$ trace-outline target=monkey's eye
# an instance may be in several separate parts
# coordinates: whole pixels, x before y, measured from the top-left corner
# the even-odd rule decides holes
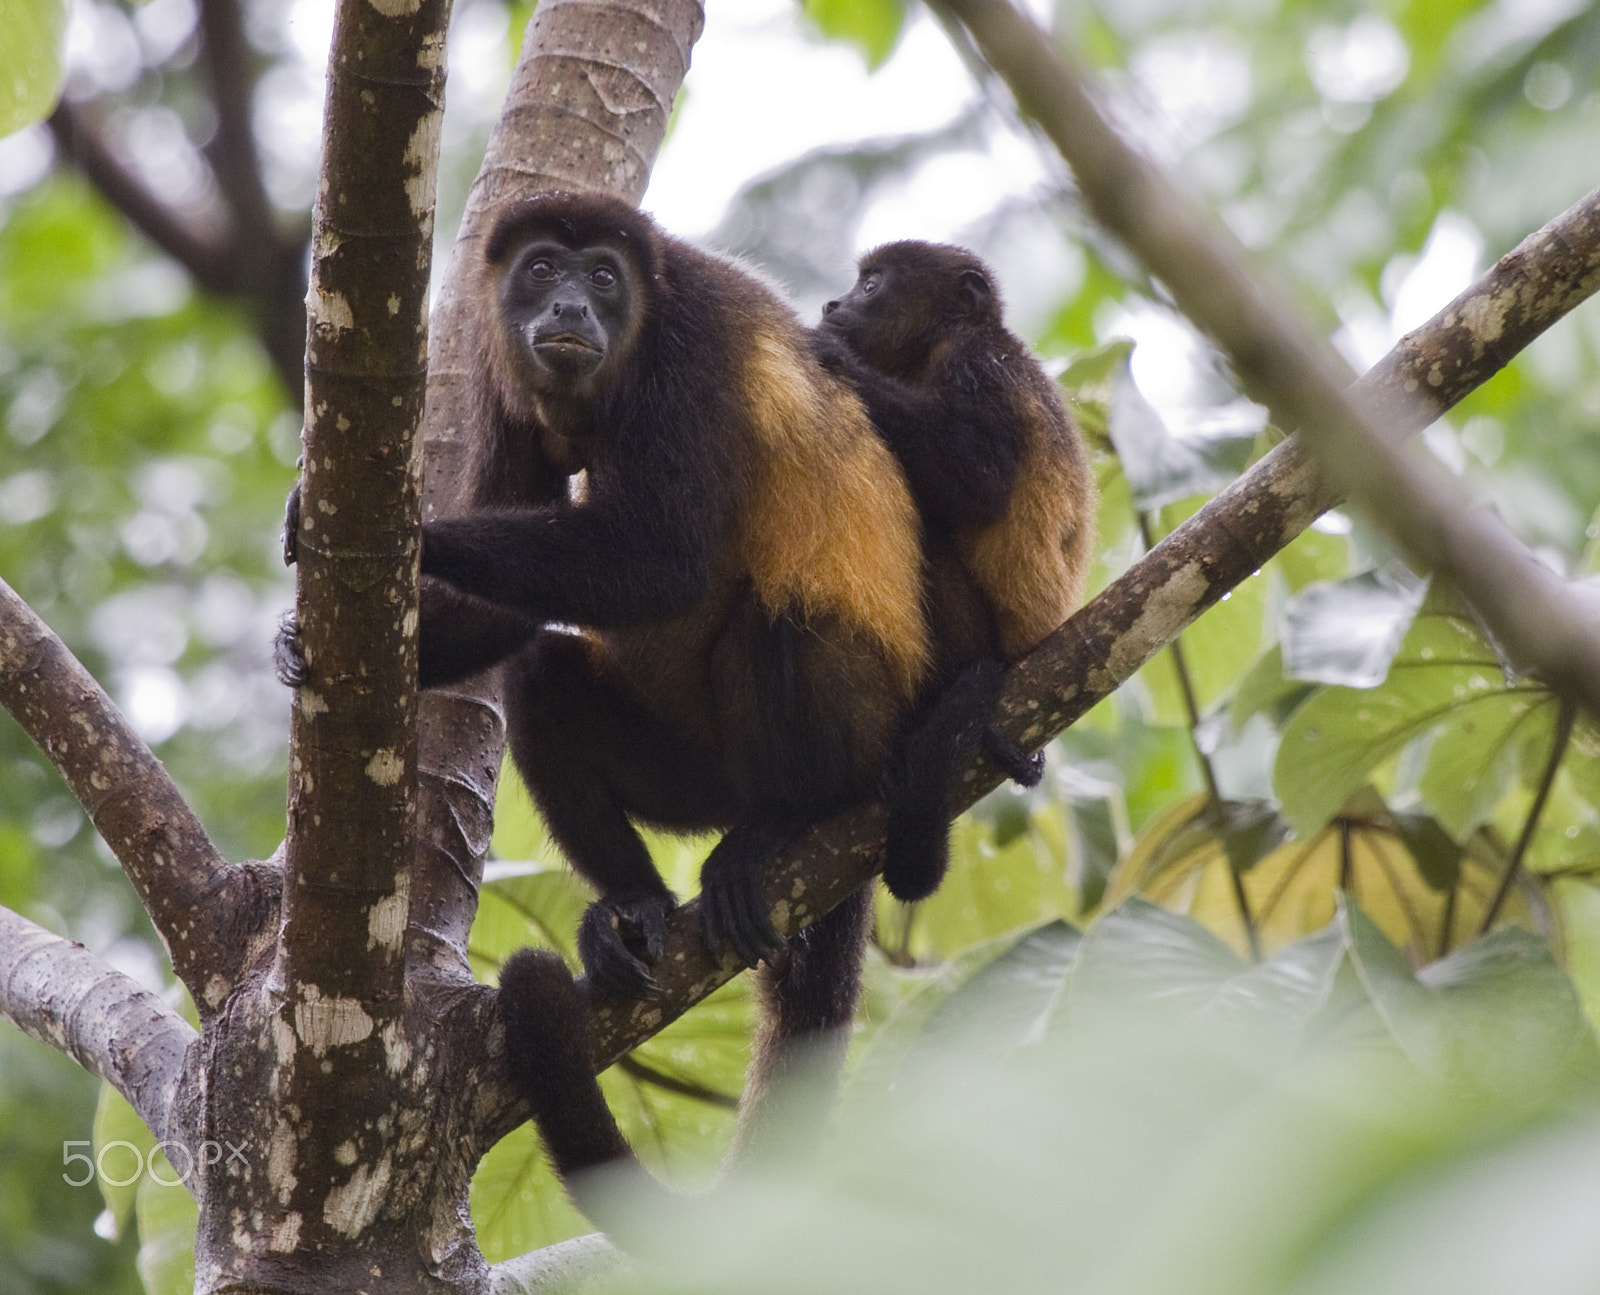
[[[548,281],[556,276],[556,268],[553,262],[546,258],[537,258],[529,263],[526,270],[528,277],[537,281]]]
[[[596,287],[607,289],[615,285],[617,277],[613,270],[605,266],[601,266],[590,272],[590,280]]]
[[[860,287],[864,295],[870,295],[879,289],[882,282],[882,275],[876,272],[872,272],[862,276]]]

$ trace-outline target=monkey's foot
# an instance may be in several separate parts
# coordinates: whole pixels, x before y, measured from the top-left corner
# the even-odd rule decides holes
[[[942,882],[949,865],[949,823],[943,815],[901,812],[901,806],[891,806],[884,857],[883,880],[891,895],[902,903],[915,903],[933,894]]]
[[[999,733],[991,724],[985,724],[982,733],[982,744],[985,753],[1007,777],[1024,787],[1035,787],[1041,779],[1045,766],[1045,757],[1042,751],[1029,753],[1017,743]]]
[[[298,624],[294,612],[290,610],[281,618],[273,646],[273,656],[275,672],[280,682],[290,688],[300,688],[310,681],[311,670],[300,646]]]
[[[650,969],[661,960],[665,950],[666,920],[677,904],[668,894],[650,893],[641,895],[604,898],[593,902],[585,913],[578,930],[578,952],[590,982],[603,993],[622,998],[646,998],[654,994],[658,987]]]
[[[793,835],[792,829],[770,824],[745,823],[730,830],[709,855],[701,869],[701,935],[712,956],[720,962],[725,950],[730,949],[746,967],[754,968],[760,961],[772,962],[788,945],[772,921],[761,883],[768,864],[778,849]]]

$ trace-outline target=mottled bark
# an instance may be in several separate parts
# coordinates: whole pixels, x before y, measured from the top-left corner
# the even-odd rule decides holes
[[[84,1068],[114,1086],[130,1102],[158,1141],[183,1136],[173,1113],[187,1054],[199,1034],[160,999],[74,942],[65,939],[5,909],[0,909],[0,1013],[35,1039],[72,1057]]]
[[[208,1120],[268,1148],[262,1175],[203,1178],[196,1269],[202,1290],[264,1279],[283,1289],[327,1289],[382,1269],[387,1290],[438,1290],[483,1272],[470,1232],[434,1195],[459,1191],[449,1156],[422,1155],[421,1135],[450,1126],[436,1013],[422,1014],[405,984],[416,787],[416,655],[422,412],[426,385],[427,306],[450,0],[390,5],[341,0],[336,10],[324,121],[322,176],[314,213],[296,615],[309,678],[295,692],[291,737],[283,935],[274,970],[236,998],[233,1017],[213,1041],[214,1063],[249,1079],[214,1086]]]
[[[237,923],[253,924],[271,904],[261,902],[256,875],[233,874],[151,750],[132,730],[93,678],[7,584],[0,580],[0,702],[47,755],[122,865],[169,951],[175,971],[204,1013],[215,1007],[240,972],[244,930]]]

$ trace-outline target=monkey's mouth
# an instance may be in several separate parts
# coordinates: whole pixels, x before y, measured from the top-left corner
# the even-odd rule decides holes
[[[554,347],[570,347],[598,353],[601,349],[593,339],[584,337],[574,333],[563,332],[543,335],[532,339],[532,344],[537,348]]]

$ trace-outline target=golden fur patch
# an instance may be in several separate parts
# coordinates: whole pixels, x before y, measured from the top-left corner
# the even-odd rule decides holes
[[[1010,661],[1021,657],[1057,628],[1079,607],[1091,557],[1097,492],[1085,458],[1065,441],[1072,433],[1064,424],[1065,414],[1030,392],[1025,423],[1028,433],[1017,481],[1005,518],[993,526],[958,538],[958,551],[992,605],[997,621],[1002,655]]]
[[[774,613],[796,606],[813,613],[833,613],[861,625],[879,639],[895,677],[909,699],[929,668],[930,652],[920,599],[921,583],[919,525],[913,500],[896,460],[875,433],[860,400],[836,378],[797,360],[804,344],[765,331],[752,338],[745,375],[759,437],[764,444],[741,541],[757,594]]]

